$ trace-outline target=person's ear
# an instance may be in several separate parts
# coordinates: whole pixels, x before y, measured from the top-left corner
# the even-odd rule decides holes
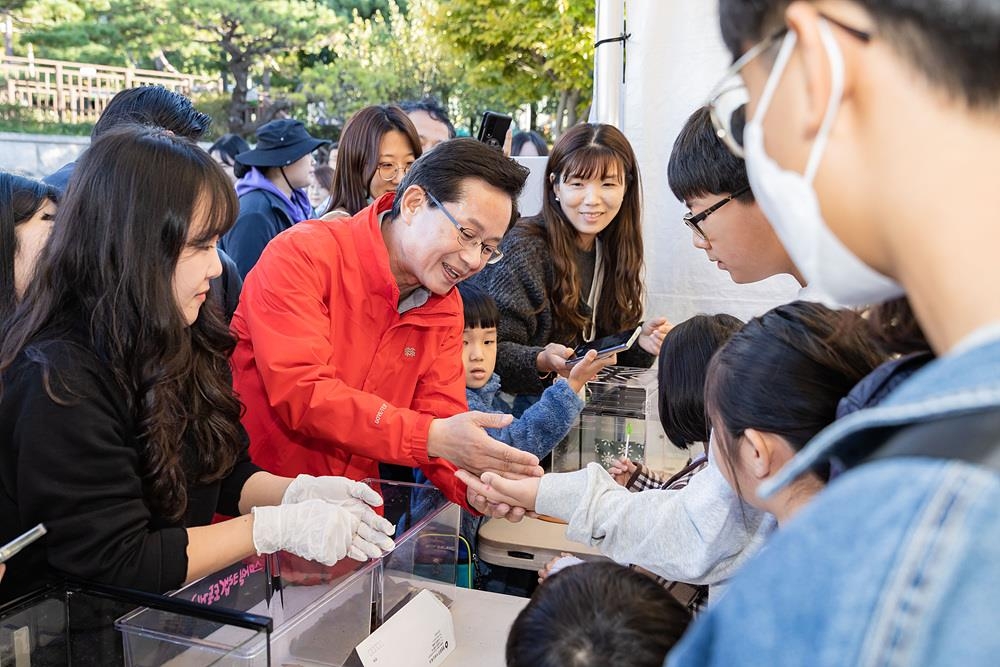
[[[770,440],[769,435],[754,429],[746,429],[744,433],[744,444],[740,449],[741,466],[756,479],[764,479],[770,476],[773,456],[773,444]]]
[[[422,207],[427,200],[426,192],[418,185],[411,185],[401,194],[400,209],[400,216],[406,224],[410,224],[418,209]]]
[[[797,45],[791,61],[798,60],[799,68],[794,68],[802,79],[798,82],[805,87],[805,98],[801,104],[805,112],[805,125],[803,129],[808,139],[814,138],[821,125],[829,104],[831,91],[831,65],[828,52],[824,46],[820,32],[820,22],[822,18],[815,6],[807,2],[797,1],[790,4],[786,10],[785,17],[788,28],[796,33]]]
[[[556,201],[559,201],[559,198],[557,189],[558,185],[557,180],[555,174],[549,174],[549,186],[553,193],[553,195]]]

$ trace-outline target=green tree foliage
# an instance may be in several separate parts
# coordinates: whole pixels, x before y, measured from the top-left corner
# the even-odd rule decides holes
[[[408,14],[404,15],[399,6],[392,0],[388,0],[388,13],[376,12],[372,18],[365,18],[357,12],[340,36],[334,36],[329,60],[303,70],[299,96],[313,105],[316,123],[340,125],[357,110],[370,104],[389,103],[431,95],[446,101],[450,98],[461,75],[454,56],[450,54],[431,24],[438,3],[431,0],[410,0]]]
[[[270,103],[256,108],[256,122],[266,121],[285,99],[295,104],[294,115],[304,116],[308,105],[312,121],[337,126],[362,106],[432,95],[446,103],[458,125],[471,127],[484,109],[512,112],[526,105],[555,114],[559,120],[554,135],[584,112],[591,95],[594,4],[583,0],[193,0],[0,0],[0,13],[12,12],[20,27],[13,49],[23,55],[29,42],[34,44],[36,57],[167,70],[219,76],[229,94],[224,124],[231,131],[247,134],[254,128],[246,122],[254,106],[247,93],[264,91]]]
[[[324,4],[341,16],[349,20],[356,14],[365,19],[373,19],[377,12],[387,16],[390,12],[391,0],[322,0]],[[395,4],[401,12],[405,14],[408,8],[407,0],[401,0]]]
[[[464,108],[474,109],[489,105],[510,109],[545,100],[549,111],[555,112],[559,121],[554,134],[574,123],[591,98],[594,31],[594,4],[580,0],[451,0],[440,5],[436,17],[436,27],[462,60]]]
[[[295,54],[315,52],[328,46],[331,35],[338,34],[342,22],[330,8],[309,0],[77,0],[83,16],[76,21],[58,21],[29,35],[33,42],[50,47],[57,57],[71,58],[88,44],[100,44],[108,50],[104,57],[87,59],[105,64],[124,64],[193,73],[219,74],[231,89],[227,118],[228,131],[244,134],[251,132],[254,124],[249,122],[247,95],[252,75],[267,80],[272,72],[288,64],[295,66]],[[258,123],[268,119],[266,111],[256,119]],[[281,104],[272,104],[271,111],[281,108]]]

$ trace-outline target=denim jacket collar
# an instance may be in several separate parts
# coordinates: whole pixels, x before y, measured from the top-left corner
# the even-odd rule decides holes
[[[869,429],[898,426],[1000,406],[1000,340],[994,339],[954,355],[940,358],[930,363],[907,380],[879,406],[859,411],[837,421],[822,431],[771,480],[761,485],[757,495],[767,498],[815,465],[837,455],[838,449],[847,439]]]

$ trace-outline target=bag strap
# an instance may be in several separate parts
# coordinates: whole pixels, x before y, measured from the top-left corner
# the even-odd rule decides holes
[[[866,460],[871,461],[902,457],[921,457],[962,461],[987,468],[1000,474],[1000,407],[987,410],[952,416],[901,428],[895,433],[876,451]]]

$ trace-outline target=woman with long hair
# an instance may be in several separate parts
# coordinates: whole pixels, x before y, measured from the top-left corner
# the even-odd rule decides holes
[[[0,322],[6,319],[13,311],[30,281],[38,257],[50,233],[58,199],[58,190],[39,181],[0,171]]]
[[[373,105],[360,110],[351,117],[340,137],[329,206],[324,219],[352,216],[387,192],[394,192],[414,162],[422,153],[420,138],[414,125],[402,109],[394,105]]]
[[[663,317],[642,322],[644,302],[640,175],[635,155],[626,137],[615,127],[602,124],[580,124],[567,131],[556,144],[547,162],[545,195],[540,215],[520,220],[500,244],[505,260],[487,268],[474,280],[498,302],[501,312],[497,371],[508,393],[536,395],[542,392],[553,373],[567,374],[566,360],[578,344],[643,325],[637,346],[617,357],[621,365],[648,367],[653,363],[669,325]]]
[[[213,159],[193,142],[158,128],[127,126],[100,136],[79,161],[71,188],[60,205],[46,255],[17,308],[0,332],[0,543],[43,521],[49,534],[13,558],[18,575],[0,583],[0,599],[7,599],[62,574],[151,591],[170,590],[250,555],[283,549],[329,564],[347,555],[363,560],[390,545],[388,524],[367,506],[382,502],[369,487],[337,478],[281,478],[262,471],[248,460],[246,436],[239,422],[241,406],[231,390],[228,357],[235,344],[214,304],[205,305],[210,280],[222,271],[215,244],[236,219],[237,201],[229,179]],[[208,526],[215,512],[239,518]]]

